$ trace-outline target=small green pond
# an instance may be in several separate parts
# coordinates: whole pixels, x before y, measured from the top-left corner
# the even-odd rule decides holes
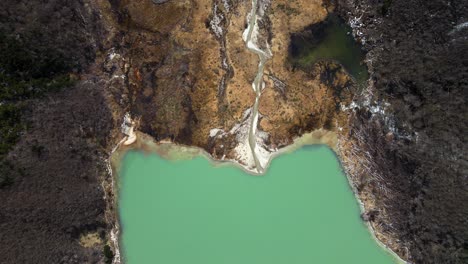
[[[358,204],[333,152],[328,147],[305,147],[292,153],[275,158],[264,176],[252,176],[233,166],[215,166],[205,158],[199,157],[193,159],[176,161],[166,160],[154,154],[148,155],[134,151],[126,153],[119,173],[120,181],[119,211],[122,231],[121,242],[124,263],[131,264],[311,264],[389,264],[398,262],[372,239],[371,234],[361,220]]]
[[[368,78],[368,70],[364,62],[365,54],[359,43],[356,42],[351,33],[352,29],[341,19],[335,15],[330,14],[325,21],[312,25],[306,28],[301,32],[296,33],[291,35],[291,43],[289,49],[290,59],[293,64],[300,67],[306,68],[319,61],[335,61],[341,64],[355,79],[359,85],[363,85]]]

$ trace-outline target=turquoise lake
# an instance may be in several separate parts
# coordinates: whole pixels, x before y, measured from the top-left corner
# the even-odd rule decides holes
[[[131,264],[311,264],[393,264],[398,262],[394,257],[378,245],[361,219],[358,204],[336,157],[329,148],[322,146],[308,146],[291,153],[281,155],[273,160],[264,176],[251,176],[235,166],[216,166],[204,157],[176,161],[163,159],[157,155],[131,151],[124,156],[119,173],[119,210],[121,226],[121,246],[124,263]]]

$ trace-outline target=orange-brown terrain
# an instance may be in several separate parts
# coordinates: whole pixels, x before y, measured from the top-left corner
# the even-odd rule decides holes
[[[468,259],[468,201],[466,143],[466,51],[466,23],[467,4],[461,1],[429,1],[395,0],[391,1],[353,0],[257,0],[254,8],[251,1],[233,0],[122,0],[44,1],[6,0],[4,10],[0,10],[1,69],[0,112],[2,119],[0,158],[0,214],[0,253],[6,263],[119,263],[114,177],[107,166],[112,152],[135,128],[137,140],[133,147],[142,146],[142,140],[167,141],[200,147],[217,160],[234,160],[252,172],[261,172],[250,155],[257,156],[264,161],[305,134],[309,136],[309,142],[328,144],[338,155],[352,187],[363,206],[362,218],[372,227],[377,238],[402,258],[413,263],[466,263]],[[357,82],[339,61],[319,60],[307,66],[297,66],[291,59],[292,35],[317,37],[310,27],[325,21],[330,13],[338,15],[351,27],[350,31],[367,52],[366,59],[370,77],[364,88],[358,88]],[[259,90],[253,91],[256,76],[261,76]],[[58,83],[67,88],[43,92]],[[261,54],[265,55],[264,70],[259,72]],[[5,85],[20,77],[19,85]],[[40,68],[39,74],[29,69],[30,65]],[[18,131],[16,137],[12,139],[10,131]],[[258,98],[258,114],[253,110]],[[28,249],[32,254],[23,254],[22,248]],[[48,81],[43,87],[39,81]]]
[[[170,1],[156,6],[148,1],[122,1],[111,7],[113,17],[107,20],[111,27],[120,29],[112,39],[113,49],[129,65],[122,68],[126,73],[123,87],[113,93],[115,98],[112,104],[121,105],[122,112],[129,112],[138,122],[138,130],[152,136],[157,140],[166,139],[179,143],[201,147],[217,159],[233,159],[249,167],[248,161],[241,159],[244,154],[236,149],[243,141],[239,136],[248,119],[253,117],[246,112],[254,105],[255,94],[251,86],[258,69],[259,58],[246,48],[246,43],[242,36],[249,22],[250,1]],[[321,22],[336,8],[343,8],[339,1],[257,1],[258,28],[254,45],[271,55],[267,59],[263,73],[264,86],[259,101],[257,143],[269,153],[293,143],[294,139],[306,133],[319,130],[317,141],[330,144],[340,157],[352,185],[363,204],[363,217],[374,230],[377,238],[403,258],[412,259],[407,242],[402,242],[401,229],[391,228],[401,217],[390,208],[394,202],[392,191],[399,183],[387,182],[391,166],[402,167],[406,165],[389,165],[390,146],[398,144],[398,132],[392,126],[391,107],[385,107],[387,98],[378,95],[372,78],[364,90],[358,89],[355,82],[339,63],[330,61],[321,61],[307,68],[297,68],[291,64],[289,56],[291,34],[300,32],[310,25]],[[321,137],[333,135],[337,140],[326,141]],[[126,95],[124,104],[115,99]]]
[[[143,0],[137,1],[121,1],[113,6],[106,2],[101,3],[109,27],[114,31],[110,38],[104,74],[110,77],[110,100],[116,119],[121,119],[126,111],[137,121],[137,130],[152,136],[157,140],[168,139],[178,143],[197,146],[204,149],[216,159],[225,159],[241,160],[235,149],[239,143],[232,129],[243,122],[243,113],[254,105],[255,95],[252,85],[259,61],[258,57],[247,49],[242,35],[247,25],[247,15],[251,9],[251,1],[229,1],[228,6],[222,1],[171,1],[158,5]],[[262,18],[257,42],[261,49],[269,49],[272,55],[267,61],[263,75],[264,88],[260,97],[258,130],[269,135],[265,142],[268,150],[273,151],[292,144],[294,139],[305,133],[320,130],[319,137],[328,131],[338,139],[329,142],[342,158],[344,164],[355,164],[349,167],[352,176],[366,177],[360,161],[359,154],[351,151],[355,146],[355,139],[349,136],[350,111],[341,111],[341,106],[350,105],[356,89],[353,80],[340,65],[334,62],[320,62],[307,69],[295,69],[289,62],[290,35],[310,25],[324,20],[333,7],[323,5],[322,1],[311,1],[281,1],[267,2],[266,14]],[[374,187],[367,187],[359,193],[367,212],[378,206],[370,196]],[[393,239],[375,226],[379,239]],[[352,183],[357,185],[364,180],[351,177]],[[399,249],[396,244],[391,248]]]
[[[109,76],[122,76],[119,80],[123,87],[111,87],[113,103],[139,120],[138,130],[153,136],[158,140],[167,138],[177,142],[202,147],[219,157],[226,156],[236,158],[228,147],[222,150],[215,147],[219,145],[235,147],[235,143],[230,135],[214,141],[210,136],[210,130],[215,128],[226,132],[242,121],[242,114],[253,105],[255,95],[252,89],[252,82],[257,70],[258,57],[247,50],[242,34],[246,26],[247,15],[251,8],[251,2],[233,2],[226,8],[222,1],[197,1],[193,3],[179,1],[156,5],[146,1],[121,1],[118,6],[106,7],[115,14],[109,21],[112,27],[119,30],[111,41],[114,46],[109,53],[117,53],[120,60]],[[347,116],[336,111],[337,105],[349,103],[351,98],[349,91],[352,81],[339,65],[329,62],[319,63],[308,71],[294,70],[288,63],[289,34],[326,18],[327,11],[320,1],[311,2],[293,1],[275,1],[268,9],[268,21],[264,33],[272,35],[268,41],[273,55],[267,62],[263,76],[265,87],[260,100],[260,116],[259,129],[269,134],[273,148],[289,145],[297,135],[327,126],[329,130],[336,128],[338,115],[343,119]],[[325,83],[320,78],[321,74],[332,69],[337,69],[335,74]],[[219,27],[222,33],[216,33],[212,27]],[[166,21],[162,27],[161,21]],[[270,37],[259,35],[266,39]]]

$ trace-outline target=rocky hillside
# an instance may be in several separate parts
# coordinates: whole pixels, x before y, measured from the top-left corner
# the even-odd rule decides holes
[[[369,150],[373,158],[374,170],[380,173],[380,188],[385,191],[375,193],[375,200],[378,205],[368,215],[372,221],[378,222],[381,230],[393,237],[396,244],[394,248],[400,255],[414,263],[468,263],[468,178],[467,142],[468,110],[468,41],[467,37],[468,5],[467,1],[401,1],[397,0],[375,1],[336,1],[338,12],[353,25],[355,35],[364,43],[368,53],[368,64],[371,68],[376,101],[389,103],[384,115],[374,117],[366,110],[357,112],[354,130],[365,135],[361,147]]]
[[[99,15],[92,6],[81,1],[8,1],[2,1],[0,12],[0,114],[1,118],[0,157],[0,263],[97,263],[105,261],[104,248],[110,228],[104,217],[106,205],[101,180],[107,175],[103,161],[107,156],[106,152],[113,124],[112,117],[104,97],[102,88],[93,77],[84,77],[99,52],[102,31]]]

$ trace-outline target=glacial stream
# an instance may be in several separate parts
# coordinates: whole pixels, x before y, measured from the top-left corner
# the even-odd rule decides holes
[[[252,8],[250,14],[250,18],[249,22],[248,27],[244,33],[247,33],[245,39],[248,50],[258,55],[259,59],[258,71],[252,84],[256,97],[255,102],[252,108],[251,119],[248,138],[249,144],[255,164],[255,168],[258,173],[263,173],[264,169],[257,156],[258,151],[256,131],[257,130],[258,114],[259,101],[261,96],[262,88],[264,87],[263,78],[264,65],[268,58],[265,52],[258,48],[253,43],[252,38],[255,28],[257,21],[257,0],[252,0]]]

